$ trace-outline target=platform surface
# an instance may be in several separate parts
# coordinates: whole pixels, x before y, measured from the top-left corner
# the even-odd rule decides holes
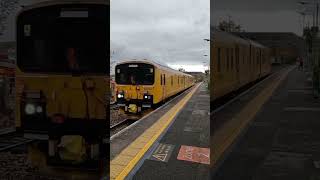
[[[258,180],[285,180],[283,179],[297,180],[320,179],[320,103],[319,99],[314,99],[312,92],[311,84],[307,80],[305,73],[296,69],[292,69],[276,87],[270,96],[267,95],[271,88],[272,84],[277,83],[276,79],[259,90],[258,95],[251,97],[253,102],[259,95],[267,97],[261,108],[254,113],[251,120],[247,122],[247,128],[241,129],[244,131],[242,136],[234,143],[232,148],[218,167],[212,166],[211,171],[213,180],[247,180],[251,179]],[[219,122],[219,120],[232,119],[233,117],[224,116],[220,113],[214,121]],[[249,102],[242,109],[249,107],[254,110],[254,105]],[[225,124],[222,124],[218,129],[214,129],[215,133]],[[258,104],[263,100],[259,99],[254,104]],[[224,113],[228,112],[227,109]]]
[[[202,84],[197,90],[178,115],[176,116],[174,121],[166,133],[165,132],[160,140],[158,140],[153,151],[148,155],[146,155],[145,160],[135,173],[132,179],[151,179],[155,180],[159,179],[186,179],[195,180],[200,179],[202,180],[209,179],[209,174],[210,152],[209,145],[210,131],[209,127],[210,123],[209,117],[210,105],[210,96],[204,84]]]

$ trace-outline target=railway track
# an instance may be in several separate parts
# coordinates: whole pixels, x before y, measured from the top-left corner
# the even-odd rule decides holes
[[[238,100],[249,93],[250,92],[255,89],[260,85],[262,84],[276,75],[278,73],[273,73],[267,76],[250,86],[246,89],[244,89],[239,92],[235,94],[235,96],[227,98],[223,103],[219,103],[219,105],[218,106],[213,108],[213,111],[211,111],[211,114],[214,114],[222,110],[234,102]]]
[[[212,115],[222,110],[234,102],[240,99],[247,94],[255,89],[262,84],[270,79],[280,74],[278,73],[282,72],[280,71],[286,68],[285,66],[280,66],[282,67],[277,67],[273,68],[270,74],[256,82],[250,86],[241,90],[238,92],[232,97],[228,97],[222,102],[218,102],[218,106],[212,105],[213,109],[210,113]]]
[[[0,152],[6,151],[19,146],[32,142],[33,140],[22,137],[22,136],[14,131],[12,132],[5,133],[0,135]]]
[[[111,136],[124,129],[137,121],[139,119],[132,119],[129,118],[125,119],[111,126],[110,127],[110,134]]]

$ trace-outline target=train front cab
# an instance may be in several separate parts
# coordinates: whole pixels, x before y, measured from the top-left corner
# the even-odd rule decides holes
[[[151,64],[138,62],[134,62],[128,63],[119,64],[115,67],[116,93],[116,99],[119,106],[124,108],[125,112],[134,113],[140,113],[143,108],[149,108],[158,101],[158,97],[153,94],[157,92],[155,89],[156,80],[155,76],[157,75],[155,66]]]
[[[100,159],[106,155],[106,145],[103,141],[107,133],[108,102],[106,97],[109,87],[105,80],[108,74],[108,53],[105,49],[109,49],[109,4],[105,1],[83,1],[79,3],[64,1],[51,1],[37,4],[23,9],[17,18],[17,57],[16,80],[16,126],[24,133],[25,137],[37,140],[36,148],[47,156],[46,162],[50,165],[66,165],[99,167]]]

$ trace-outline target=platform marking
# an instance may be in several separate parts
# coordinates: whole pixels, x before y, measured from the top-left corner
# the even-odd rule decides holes
[[[152,160],[164,162],[168,162],[168,160],[169,160],[174,148],[174,145],[166,144],[164,144],[160,143],[156,149],[152,154],[149,159]]]
[[[212,161],[211,166],[215,165],[220,159],[223,159],[223,156],[228,150],[232,145],[236,139],[245,129],[250,122],[255,116],[262,107],[265,102],[271,97],[273,93],[280,84],[294,68],[293,66],[282,71],[279,76],[277,76],[275,80],[269,85],[264,89],[253,99],[237,114],[229,121],[224,124],[223,127],[219,128],[211,139],[211,144],[215,147],[215,151],[213,151],[212,157]]]
[[[178,157],[177,158],[178,160],[194,162],[198,163],[205,164],[209,165],[210,163],[210,149],[208,148],[204,148],[189,146],[182,145],[179,151]]]
[[[284,108],[284,111],[309,111],[316,112],[320,111],[320,108],[305,107],[288,107]]]
[[[311,88],[311,90],[303,90],[299,89],[295,89],[293,90],[288,90],[289,93],[298,93],[311,94],[313,93]]]
[[[174,119],[175,117],[181,110],[191,98],[193,94],[194,94],[201,84],[200,83],[194,87],[188,94],[175,105],[156,122],[148,129],[143,133],[133,142],[114,158],[110,163],[110,175],[111,179],[124,179],[130,172],[140,160],[149,149],[162,133],[170,124]],[[132,158],[126,161],[126,165],[124,166],[118,163],[123,160],[123,156],[129,156]],[[146,143],[143,139],[149,139]]]

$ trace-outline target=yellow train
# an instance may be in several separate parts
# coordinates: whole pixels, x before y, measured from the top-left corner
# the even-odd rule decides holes
[[[216,100],[230,93],[235,91],[244,86],[248,84],[256,81],[261,78],[266,76],[270,73],[271,67],[269,49],[258,43],[251,40],[247,39],[234,35],[230,33],[224,32],[217,30],[211,31],[211,42],[210,55],[211,53],[210,61],[211,71],[214,73],[211,73],[211,101]]]
[[[157,63],[146,60],[128,60],[120,63],[116,65],[115,70],[116,92],[118,105],[124,107],[125,112],[136,113],[141,112],[143,108],[149,108],[158,103],[164,101],[170,97],[194,85],[195,81],[194,77],[185,73],[166,67]]]
[[[21,129],[26,137],[39,140],[39,149],[48,157],[47,162],[51,164],[63,164],[67,163],[80,165],[92,163],[99,166],[100,161],[104,146],[103,139],[106,134],[108,127],[107,117],[109,117],[107,95],[109,91],[109,87],[105,80],[109,75],[109,56],[108,52],[109,46],[109,1],[103,0],[59,0],[38,3],[24,7],[17,17],[17,56],[16,79],[16,123],[17,129]]]

